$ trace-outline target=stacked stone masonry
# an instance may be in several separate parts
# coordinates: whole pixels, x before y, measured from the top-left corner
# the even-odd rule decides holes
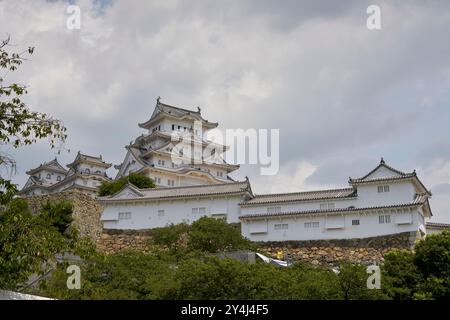
[[[335,266],[343,261],[354,262],[365,264],[382,263],[384,254],[391,249],[412,249],[418,234],[407,232],[393,235],[361,239],[327,240],[302,241],[270,242],[258,243],[258,252],[276,259],[281,254],[283,259],[288,259],[292,261],[301,261],[318,265]],[[75,225],[83,236],[90,237],[96,244],[99,251],[107,253],[112,253],[130,249],[147,252],[151,251],[151,230],[112,230],[102,229],[100,218],[103,209],[102,205],[96,202],[93,198],[76,190],[47,195],[26,198],[33,213],[37,213],[48,200],[70,200],[74,206],[73,216]]]

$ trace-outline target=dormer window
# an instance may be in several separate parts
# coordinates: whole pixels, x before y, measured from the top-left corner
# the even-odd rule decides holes
[[[385,185],[383,186],[378,186],[378,193],[385,193],[390,191],[389,186],[390,185]]]
[[[87,168],[83,171],[87,174],[90,174],[90,170],[91,169]]]
[[[51,179],[51,175],[49,174],[47,174],[46,179]]]
[[[61,181],[61,176],[58,176],[57,179],[58,182]]]

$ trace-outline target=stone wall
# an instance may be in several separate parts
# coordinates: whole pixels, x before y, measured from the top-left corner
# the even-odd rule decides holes
[[[131,249],[137,250],[145,252],[149,252],[151,248],[149,244],[151,237],[151,230],[120,230],[104,229],[97,243],[97,249],[102,252],[107,253],[112,253],[117,252],[122,250]]]
[[[275,258],[281,255],[281,260],[289,259],[292,261],[301,261],[319,265],[335,266],[339,264],[343,261],[361,263],[367,265],[375,263],[379,264],[384,261],[383,257],[386,252],[392,249],[412,249],[418,235],[414,232],[407,232],[398,234],[360,239],[324,240],[298,241],[276,242],[269,242],[259,243],[259,252],[268,256]]]
[[[89,237],[96,243],[102,234],[102,224],[100,220],[100,217],[103,210],[103,206],[97,202],[91,197],[77,190],[71,190],[58,193],[29,197],[25,198],[31,211],[35,214],[39,213],[42,206],[49,200],[67,200],[73,203],[73,213],[72,215],[74,219],[73,225],[79,230],[81,236],[85,237]]]
[[[343,261],[356,262],[365,264],[382,263],[384,254],[393,248],[404,249],[411,249],[417,237],[416,233],[407,232],[393,235],[360,239],[328,240],[295,241],[258,243],[257,252],[275,258],[281,253],[281,260],[289,259],[293,261],[302,261],[318,265],[336,266]],[[26,198],[33,213],[38,213],[43,204],[50,200],[70,200],[74,206],[73,216],[75,225],[83,236],[90,237],[96,244],[99,251],[107,253],[112,253],[128,249],[140,250],[146,252],[151,251],[150,241],[152,230],[113,230],[103,229],[100,217],[104,207],[91,197],[77,190],[72,190],[59,193]]]

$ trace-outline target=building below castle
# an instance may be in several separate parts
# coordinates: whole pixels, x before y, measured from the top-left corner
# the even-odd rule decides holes
[[[30,176],[19,194],[25,196],[31,196],[49,194],[73,189],[77,189],[87,194],[94,196],[97,194],[98,188],[103,181],[110,181],[111,179],[107,176],[106,171],[112,165],[103,161],[102,156],[97,157],[82,154],[78,152],[76,157],[72,163],[68,164],[66,169],[58,162],[57,158],[51,161],[43,163],[37,167],[26,172]]]
[[[419,238],[426,234],[426,220],[433,216],[428,200],[432,194],[419,179],[415,171],[406,173],[393,168],[385,163],[383,158],[378,166],[363,177],[349,180],[349,188],[275,194],[257,195],[253,193],[248,179],[244,181],[211,185],[146,189],[138,189],[131,185],[127,185],[120,191],[114,195],[97,199],[105,206],[101,219],[105,229],[150,229],[184,222],[191,223],[203,216],[225,219],[229,223],[240,223],[242,235],[253,241],[285,241],[366,238],[408,232],[416,233]]]

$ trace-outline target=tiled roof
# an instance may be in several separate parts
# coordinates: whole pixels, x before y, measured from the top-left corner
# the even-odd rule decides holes
[[[136,194],[136,198],[132,198],[133,200],[146,199],[162,199],[173,198],[194,197],[207,196],[222,195],[243,193],[247,192],[251,194],[250,183],[247,181],[219,184],[195,186],[173,187],[168,187],[145,189],[139,189],[129,184],[124,188],[131,188]],[[97,198],[101,201],[111,201],[130,200],[130,198],[115,198],[122,190],[111,196]]]
[[[356,197],[356,190],[352,188],[344,188],[342,189],[337,189],[314,191],[301,192],[291,193],[269,194],[257,195],[253,198],[240,204],[242,206],[247,206],[265,204],[285,202],[314,201],[312,200],[340,199],[351,198]]]
[[[212,126],[217,126],[217,123],[210,122],[202,117],[200,108],[196,111],[186,109],[170,105],[160,102],[158,97],[155,109],[152,115],[148,121],[139,124],[139,127],[145,128],[148,127],[159,114],[164,114],[175,117],[180,118],[184,117],[189,116],[193,117],[204,123],[208,124]]]
[[[38,167],[30,170],[26,172],[29,175],[31,175],[44,169],[49,171],[61,173],[65,174],[67,171],[64,167],[60,165],[56,157],[55,159],[44,163],[39,165]]]
[[[450,228],[450,224],[444,223],[428,222],[426,224],[427,229],[428,227],[433,228]]]
[[[83,162],[87,162],[101,166],[107,168],[111,167],[111,164],[107,163],[103,160],[101,155],[97,157],[83,154],[79,151],[78,151],[77,155],[72,163],[71,163],[66,166],[70,168],[72,167],[76,164]]]
[[[356,212],[360,211],[373,210],[394,209],[401,208],[414,207],[423,205],[427,203],[427,198],[423,199],[422,195],[419,195],[410,203],[399,204],[382,206],[362,207],[358,208],[354,207],[330,209],[302,210],[286,212],[272,213],[265,213],[249,214],[240,216],[240,219],[264,217],[292,216],[311,214],[333,213],[350,212]]]

